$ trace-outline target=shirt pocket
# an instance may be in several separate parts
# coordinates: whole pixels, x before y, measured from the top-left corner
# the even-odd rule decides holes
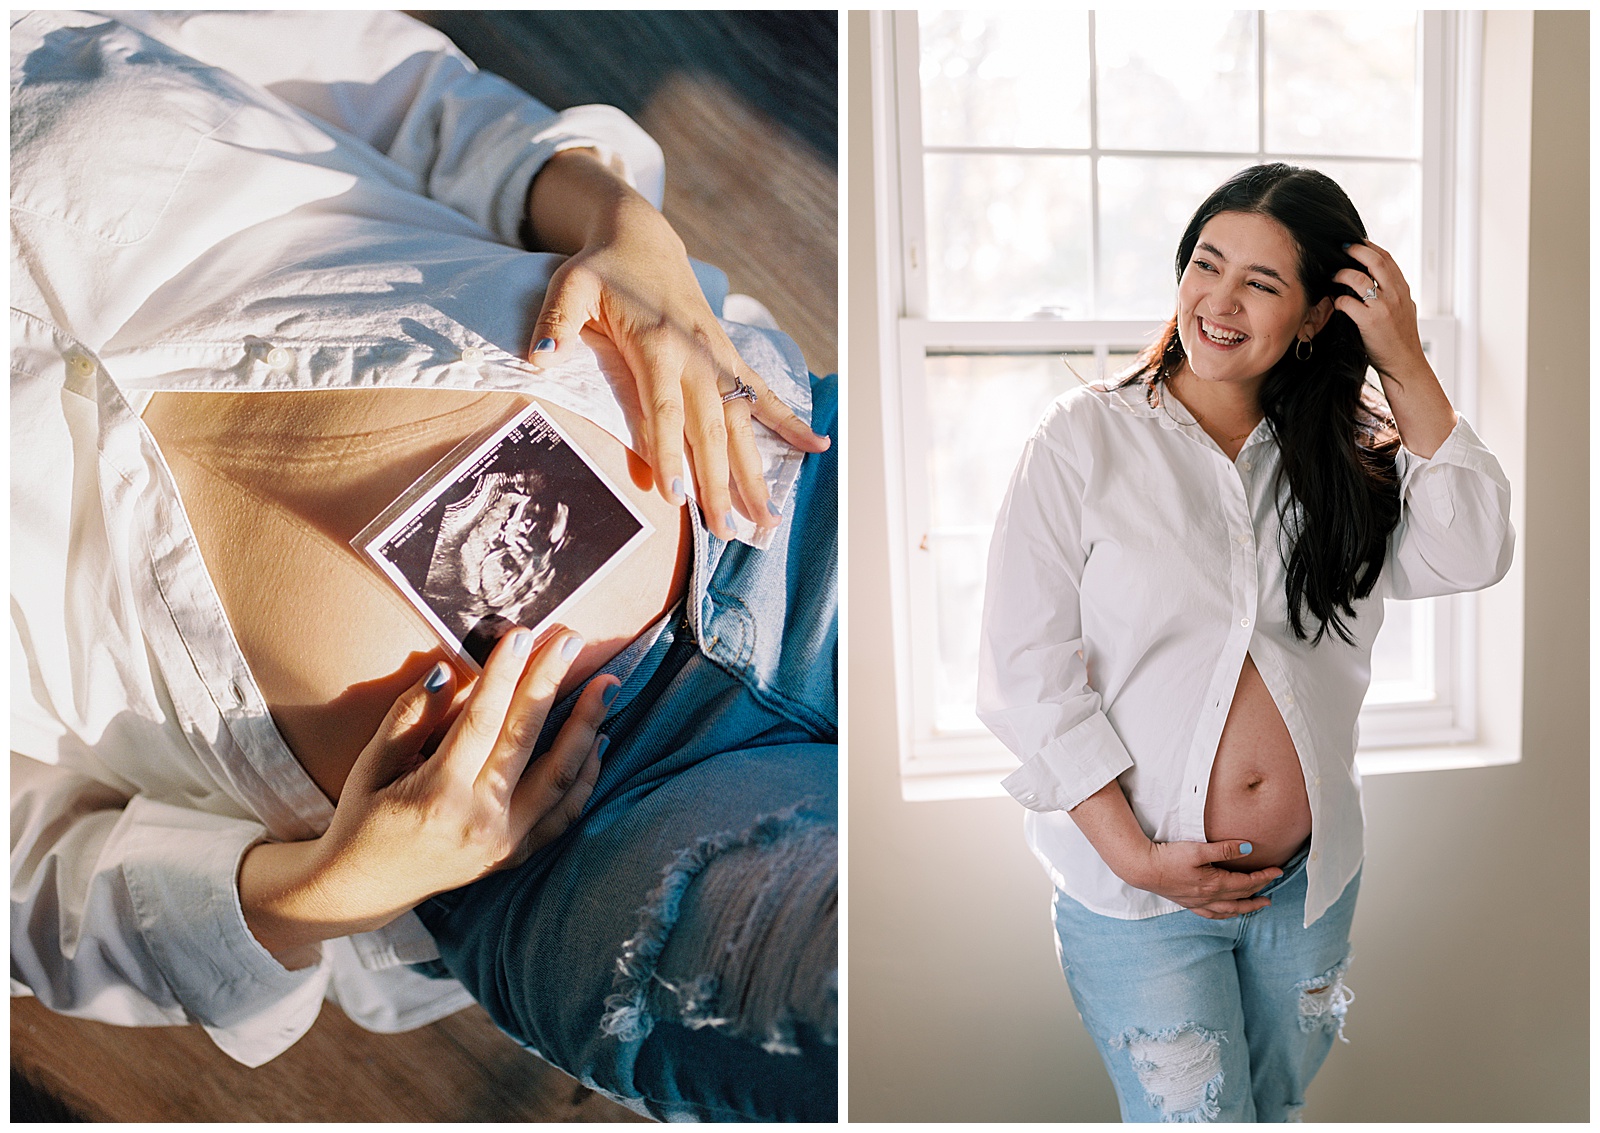
[[[13,71],[11,89],[11,209],[46,217],[108,244],[133,244],[148,237],[160,221],[191,166],[200,143],[235,114],[243,103],[231,78],[122,25],[110,21],[94,26],[50,30]]]

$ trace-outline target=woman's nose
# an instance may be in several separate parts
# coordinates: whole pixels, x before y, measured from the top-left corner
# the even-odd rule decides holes
[[[1208,297],[1212,312],[1219,316],[1236,315],[1241,309],[1241,303],[1238,297],[1238,290],[1236,286],[1225,281],[1219,281],[1211,291]]]

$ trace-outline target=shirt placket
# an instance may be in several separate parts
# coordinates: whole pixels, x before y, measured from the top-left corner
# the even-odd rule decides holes
[[[1205,443],[1216,484],[1222,530],[1228,548],[1229,576],[1228,629],[1208,690],[1187,762],[1178,815],[1179,837],[1183,840],[1206,841],[1204,812],[1212,766],[1243,664],[1255,632],[1258,610],[1259,572],[1257,560],[1257,534],[1253,524],[1246,479],[1255,464],[1248,444],[1237,462],[1231,462],[1207,439]]]

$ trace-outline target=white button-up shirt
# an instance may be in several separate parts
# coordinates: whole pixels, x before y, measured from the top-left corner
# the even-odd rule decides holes
[[[40,13],[13,16],[11,114],[11,988],[67,1013],[130,1025],[199,1021],[227,1053],[254,1066],[303,1035],[326,995],[372,1030],[419,1026],[471,1002],[459,984],[422,977],[404,965],[438,953],[413,914],[378,932],[326,943],[317,967],[288,972],[254,940],[243,920],[235,878],[243,852],[260,839],[304,840],[324,831],[333,810],[282,741],[231,631],[161,454],[138,415],[155,390],[342,390],[378,386],[514,390],[551,399],[630,441],[639,415],[631,384],[584,350],[560,369],[539,373],[522,361],[555,258],[516,247],[531,176],[558,149],[593,146],[658,205],[664,179],[659,147],[618,110],[590,105],[556,114],[497,77],[481,74],[439,34],[396,13]],[[803,418],[810,410],[805,363],[785,336],[724,323],[741,354]],[[801,457],[758,429],[775,501],[784,505]]]
[[[1268,423],[1261,422],[1232,462],[1173,397],[1153,409],[1139,386],[1108,392],[1077,388],[1054,403],[1023,452],[1000,513],[990,552],[980,655],[978,715],[1023,764],[1004,784],[1025,807],[1028,842],[1060,890],[1100,914],[1132,920],[1178,910],[1178,904],[1125,884],[1109,869],[1066,812],[1117,777],[1146,835],[1156,842],[1205,841],[1204,814],[1211,767],[1247,652],[1253,657],[1298,752],[1313,819],[1305,924],[1313,923],[1338,897],[1363,860],[1363,821],[1355,753],[1358,714],[1369,683],[1371,645],[1383,619],[1383,598],[1417,598],[1483,588],[1500,579],[1510,564],[1509,487],[1500,466],[1462,418],[1431,459],[1399,452],[1402,509],[1376,589],[1344,621],[1355,640],[1348,645],[1330,631],[1317,646],[1297,639],[1289,627],[1275,490],[1280,454]]]

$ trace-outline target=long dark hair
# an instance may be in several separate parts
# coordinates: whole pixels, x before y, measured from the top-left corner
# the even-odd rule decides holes
[[[1301,361],[1299,343],[1270,368],[1260,388],[1260,404],[1281,451],[1277,507],[1284,534],[1288,618],[1296,637],[1317,644],[1330,629],[1347,643],[1354,641],[1342,618],[1354,616],[1353,601],[1369,596],[1382,569],[1388,537],[1400,515],[1395,457],[1401,441],[1385,402],[1365,380],[1369,360],[1356,325],[1336,309],[1311,342],[1309,357]],[[1352,291],[1331,279],[1336,269],[1361,267],[1343,248],[1366,238],[1366,230],[1354,206],[1335,182],[1317,171],[1276,163],[1250,167],[1233,176],[1202,203],[1185,230],[1174,262],[1181,278],[1207,221],[1223,212],[1254,213],[1274,219],[1286,229],[1299,252],[1298,274],[1309,303]],[[1177,372],[1185,358],[1175,315],[1119,382],[1119,387],[1142,383],[1152,404],[1159,400],[1159,387]],[[1306,615],[1317,626],[1313,637],[1306,630]]]

